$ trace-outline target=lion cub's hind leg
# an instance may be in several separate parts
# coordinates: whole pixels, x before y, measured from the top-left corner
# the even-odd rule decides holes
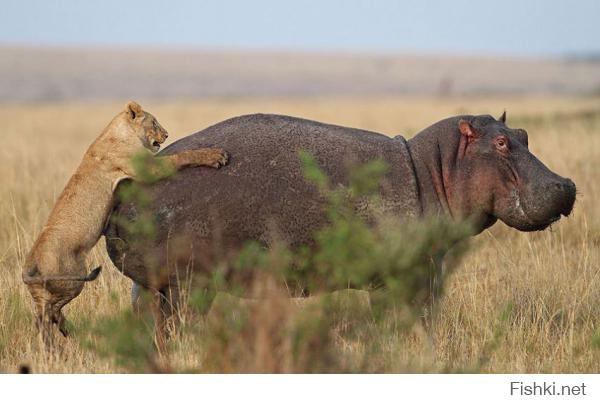
[[[45,345],[50,348],[53,344],[53,326],[56,325],[63,336],[67,337],[69,333],[67,322],[62,312],[62,308],[73,299],[78,296],[83,288],[83,282],[63,281],[50,281],[45,284],[36,284],[28,285],[29,290],[33,298],[36,311],[36,324]]]
[[[40,258],[36,276],[25,277],[25,282],[34,301],[36,313],[36,323],[45,345],[49,348],[53,346],[53,326],[56,325],[63,336],[67,337],[69,333],[68,324],[62,311],[63,307],[80,294],[84,287],[85,281],[76,279],[80,274],[85,272],[85,258],[78,256],[68,256],[61,259],[51,254]],[[86,278],[81,275],[81,279]]]

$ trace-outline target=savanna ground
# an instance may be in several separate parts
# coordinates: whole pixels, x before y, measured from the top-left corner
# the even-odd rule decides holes
[[[429,334],[417,323],[409,332],[360,332],[361,320],[352,315],[332,330],[332,340],[345,359],[328,368],[325,361],[317,371],[451,372],[600,372],[600,363],[600,191],[600,100],[591,98],[472,98],[461,99],[397,98],[380,99],[322,98],[298,99],[225,99],[209,101],[140,102],[170,131],[170,141],[230,117],[253,112],[274,112],[409,137],[421,129],[449,115],[490,113],[497,116],[507,107],[509,126],[528,129],[531,150],[553,170],[574,180],[579,189],[574,213],[545,232],[525,234],[499,224],[475,238],[470,249],[448,281],[446,292]],[[3,143],[0,155],[0,372],[14,372],[25,363],[35,372],[115,372],[132,370],[131,366],[120,366],[111,358],[89,349],[76,338],[65,340],[61,351],[46,355],[35,330],[29,294],[20,279],[23,259],[43,225],[54,202],[88,145],[123,106],[124,102],[114,103],[0,105],[0,131]],[[64,312],[77,330],[129,309],[129,281],[115,270],[105,252],[103,240],[90,256],[90,265],[102,264],[105,269],[99,280],[87,285],[83,292]],[[206,344],[201,335],[179,333],[171,339],[171,363],[179,369],[200,369],[218,371],[242,371],[301,370],[272,364],[273,354],[256,348],[252,366],[239,367],[227,362],[202,367],[222,346]],[[237,341],[241,346],[268,341],[268,336],[257,332],[257,341]],[[278,325],[262,319],[267,331]],[[351,324],[358,332],[343,332]],[[364,318],[364,327],[369,327],[369,318]]]

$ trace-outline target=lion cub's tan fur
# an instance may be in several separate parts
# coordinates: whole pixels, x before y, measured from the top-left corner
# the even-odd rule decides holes
[[[66,336],[67,332],[61,308],[81,292],[85,281],[94,279],[99,271],[99,267],[93,274],[86,277],[86,256],[100,238],[113,204],[113,192],[120,180],[136,177],[131,161],[133,156],[142,152],[155,153],[168,136],[165,130],[152,115],[146,112],[135,102],[129,102],[123,111],[115,117],[87,150],[80,164],[58,199],[43,229],[26,260],[23,273],[23,279],[30,291],[34,300],[42,333],[47,335],[52,324],[58,324],[60,331]],[[227,163],[227,154],[221,149],[199,149],[157,158],[165,160],[174,170],[187,166],[209,166],[217,168]]]

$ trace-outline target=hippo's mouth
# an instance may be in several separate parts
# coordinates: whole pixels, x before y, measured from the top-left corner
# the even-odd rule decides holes
[[[528,223],[523,224],[519,227],[513,226],[519,230],[528,232],[537,231],[542,231],[546,229],[552,225],[557,222],[563,217],[568,217],[572,210],[567,211],[559,213],[543,222],[536,222],[530,219]]]
[[[567,217],[569,213],[559,213],[543,221],[533,220],[529,215],[525,214],[525,220],[520,222],[519,225],[510,225],[521,231],[529,232],[538,231],[542,231],[546,229],[552,225],[560,220],[563,216]]]
[[[534,229],[534,231],[539,231],[544,230],[549,227],[553,224],[560,220],[562,216],[560,214],[550,218],[547,222],[543,224],[538,228]]]
[[[542,231],[546,229],[559,220],[560,216],[554,217],[547,221],[542,223],[535,223],[531,221],[527,222],[511,223],[506,223],[510,226],[520,231],[527,232]]]
[[[562,216],[562,215],[559,214],[549,219],[548,224],[548,226],[560,220]],[[566,217],[567,217],[567,215],[563,215]]]

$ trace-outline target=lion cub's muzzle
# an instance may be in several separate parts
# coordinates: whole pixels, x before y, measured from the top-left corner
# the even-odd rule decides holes
[[[165,133],[157,139],[153,140],[151,143],[152,150],[157,153],[163,143],[165,142],[168,137],[168,135],[169,134]]]

